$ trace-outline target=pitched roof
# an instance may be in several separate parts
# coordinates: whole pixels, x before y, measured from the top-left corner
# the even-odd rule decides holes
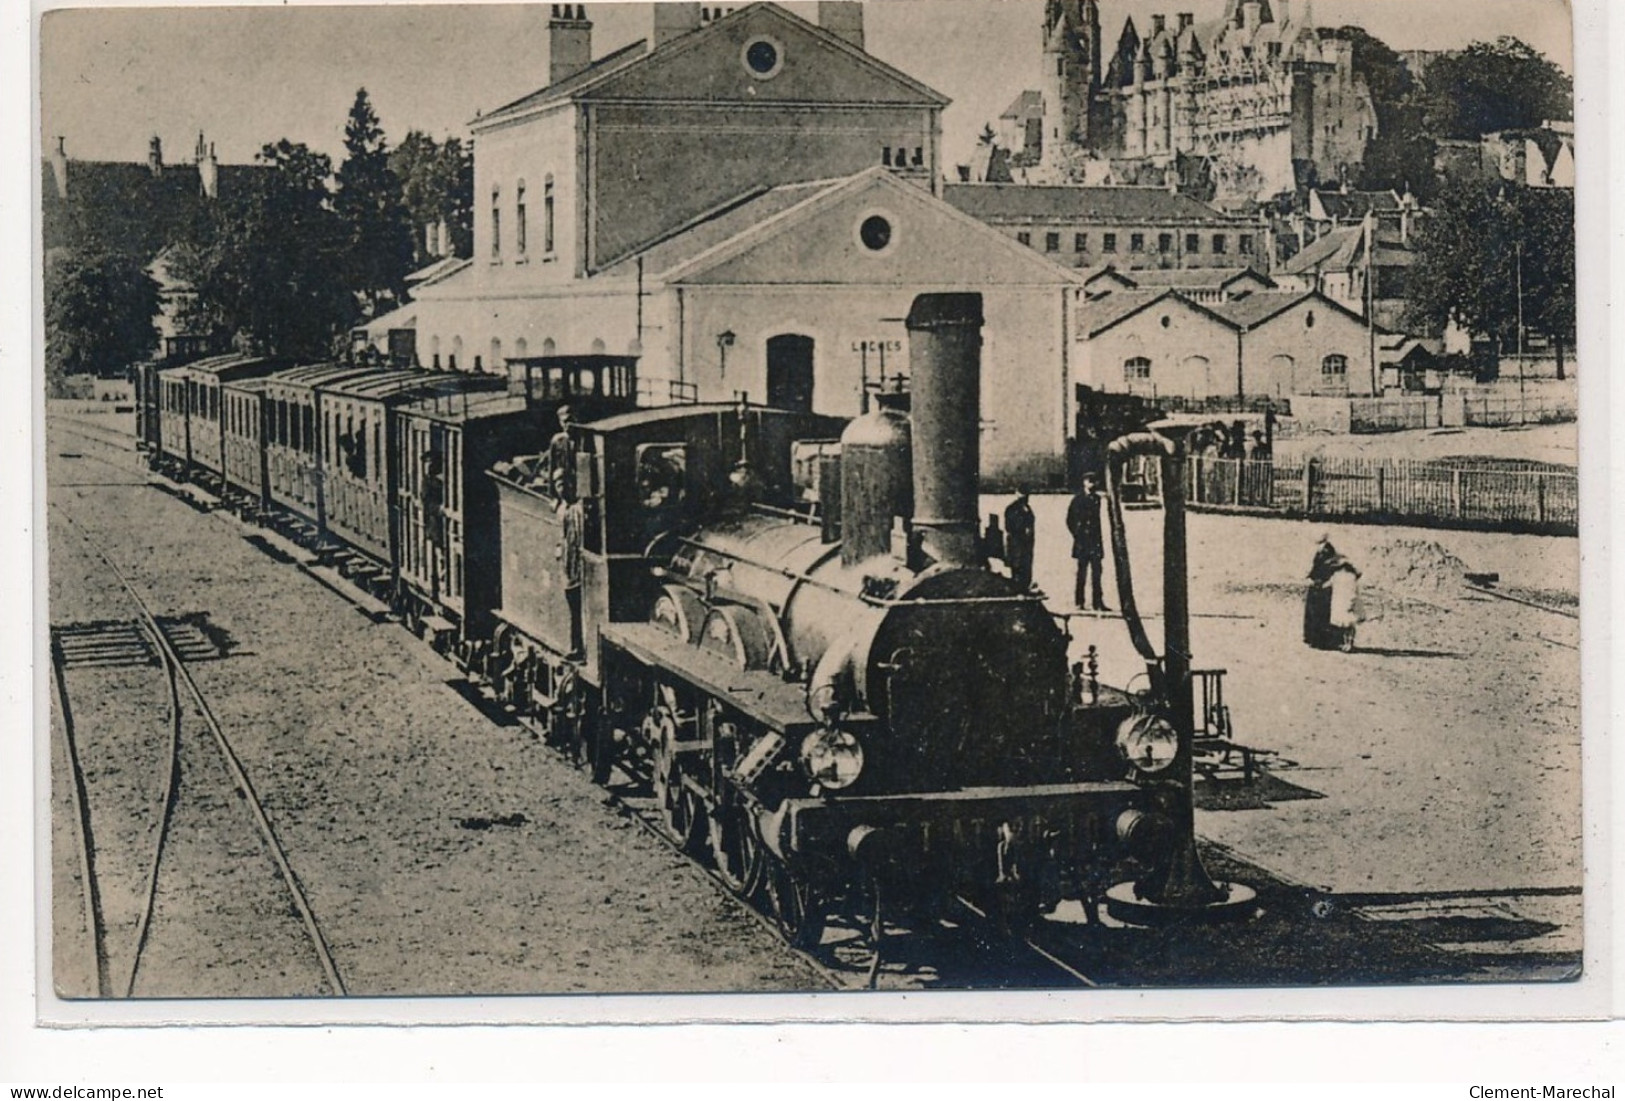
[[[1013,184],[975,183],[945,185],[942,198],[963,212],[986,222],[1169,222],[1234,225],[1236,220],[1222,215],[1205,204],[1163,188],[1099,186],[1037,186]]]
[[[1340,219],[1360,219],[1370,212],[1383,213],[1400,211],[1404,206],[1393,191],[1352,191],[1328,190],[1317,190],[1315,194],[1327,216]]]
[[[1162,300],[1175,301],[1198,313],[1205,315],[1233,329],[1251,330],[1292,307],[1306,301],[1312,301],[1364,325],[1365,319],[1316,291],[1288,291],[1278,290],[1256,291],[1237,298],[1211,303],[1198,303],[1175,289],[1143,290],[1117,291],[1083,307],[1081,316],[1087,337],[1092,338]]]
[[[889,78],[894,84],[905,86],[918,100],[946,107],[950,99],[884,62],[831,31],[791,13],[767,0],[758,1],[651,49],[646,40],[640,40],[609,54],[569,77],[528,95],[470,122],[476,132],[498,122],[507,121],[546,105],[608,90],[612,99],[615,79],[641,70],[646,66],[706,46],[713,35],[723,33],[722,29],[764,12],[793,25],[799,32],[809,35],[839,53],[860,59],[871,71]],[[694,90],[684,89],[691,97]]]
[[[608,265],[601,274],[608,277],[628,274],[633,264],[641,257],[646,274],[659,274],[673,269],[762,222],[843,181],[822,180],[747,191],[627,256]]]
[[[469,124],[480,127],[515,116],[549,103],[562,101],[599,79],[647,55],[647,40],[639,39],[593,62],[578,72],[479,117]]]
[[[1141,287],[1172,287],[1178,289],[1205,290],[1219,290],[1241,280],[1250,278],[1261,283],[1267,288],[1275,288],[1275,283],[1268,276],[1250,267],[1229,268],[1225,267],[1204,268],[1143,269],[1126,272],[1124,277]]]
[[[1093,301],[1085,301],[1080,310],[1080,322],[1084,332],[1091,338],[1123,321],[1160,300],[1167,298],[1177,298],[1182,302],[1190,303],[1169,289],[1137,289],[1114,291]]]
[[[1363,229],[1359,225],[1334,229],[1295,254],[1280,268],[1281,274],[1292,275],[1310,274],[1318,271],[1346,272],[1354,267],[1358,258],[1363,254]]]
[[[1017,96],[1000,116],[1001,119],[1016,119],[1025,120],[1030,118],[1041,117],[1044,113],[1044,102],[1042,93],[1036,90],[1024,90]]]

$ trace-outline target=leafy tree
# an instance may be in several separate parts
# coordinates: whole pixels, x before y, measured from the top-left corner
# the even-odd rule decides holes
[[[1416,263],[1409,276],[1408,322],[1434,330],[1452,322],[1471,332],[1492,335],[1505,349],[1518,347],[1520,316],[1525,330],[1543,334],[1554,342],[1561,378],[1564,348],[1573,342],[1575,327],[1575,237],[1572,193],[1558,189],[1535,189],[1509,184],[1486,185],[1474,182],[1454,184],[1439,196],[1416,236]]]
[[[375,316],[405,300],[405,278],[411,271],[415,252],[410,221],[398,178],[390,169],[387,143],[365,88],[358,89],[345,128],[346,159],[337,172],[333,208],[346,232],[342,271],[347,283],[363,304],[366,315]]]
[[[341,267],[348,238],[332,207],[328,183],[332,175],[330,158],[286,139],[263,147],[258,159],[277,170],[259,175],[220,202],[206,232],[176,250],[173,274],[190,284],[196,294],[182,314],[182,322],[195,331],[231,334],[254,352],[304,358],[325,358],[356,313],[355,301],[344,284]]]
[[[1426,73],[1427,88],[1422,105],[1425,127],[1435,137],[1473,139],[1490,132],[1537,127],[1543,120],[1572,118],[1573,106],[1572,79],[1542,54],[1517,38],[1503,36],[1494,43],[1476,42],[1465,49],[1436,59]]]
[[[1424,113],[1418,102],[1418,88],[1401,56],[1360,27],[1346,26],[1321,32],[1323,36],[1352,42],[1352,66],[1355,74],[1363,79],[1371,95],[1378,132],[1369,143],[1355,182],[1364,189],[1390,188],[1402,192],[1408,189],[1424,199],[1430,194],[1433,172],[1434,140],[1424,127]]]
[[[453,255],[467,256],[472,254],[472,160],[459,138],[449,138],[442,144],[414,129],[389,153],[388,166],[400,182],[402,199],[414,231],[415,263],[420,266],[432,260],[424,248],[422,227],[444,222],[448,228]]]
[[[159,336],[153,322],[160,305],[160,288],[137,258],[110,252],[77,253],[65,252],[53,256],[45,275],[45,326],[47,379],[58,384],[68,376],[84,374],[114,375],[156,350]]]

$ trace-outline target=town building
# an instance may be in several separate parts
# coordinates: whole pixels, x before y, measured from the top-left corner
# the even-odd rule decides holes
[[[1256,219],[1225,214],[1169,188],[971,183],[945,185],[942,196],[950,205],[1059,262],[1080,269],[1109,263],[1122,272],[1149,269],[1220,268],[1268,264],[1262,252],[1263,224]]]
[[[1086,303],[1077,313],[1077,355],[1073,357],[1074,382],[1091,390],[1200,401],[1215,398],[1238,400],[1368,396],[1377,391],[1378,379],[1377,340],[1384,334],[1351,311],[1316,291],[1259,290],[1218,301],[1199,302],[1177,289],[1115,290]]]
[[[1318,33],[1305,0],[1301,16],[1291,15],[1288,0],[1230,0],[1221,19],[1198,24],[1192,13],[1152,14],[1142,33],[1129,17],[1109,52],[1104,49],[1097,0],[1047,0],[1042,35],[1041,121],[1034,125],[1032,100],[1025,95],[1013,106],[1023,145],[1011,150],[1013,163],[1037,163],[1030,182],[1079,182],[1100,178],[1098,165],[1108,162],[1114,179],[1123,180],[1126,162],[1147,161],[1159,166],[1184,153],[1212,161],[1217,195],[1266,197],[1340,178],[1361,161],[1377,126],[1374,105],[1364,79],[1354,71],[1352,42]],[[1017,137],[1013,124],[1005,128],[1007,141]]]
[[[145,162],[84,161],[68,156],[65,136],[56,137],[50,156],[42,163],[41,210],[42,243],[47,260],[59,249],[79,248],[118,253],[151,262],[170,246],[193,235],[207,217],[210,204],[245,187],[253,176],[272,170],[262,165],[220,165],[213,146],[200,132],[191,158],[178,163],[166,163],[160,137],[152,136]]]
[[[1335,190],[1310,190],[1304,214],[1289,216],[1280,231],[1282,238],[1305,242],[1304,246],[1278,265],[1271,274],[1283,289],[1316,290],[1363,317],[1370,310],[1380,328],[1396,330],[1404,328],[1410,272],[1416,261],[1413,245],[1423,210],[1409,191],[1402,195],[1392,191],[1355,191],[1344,188]]]
[[[904,319],[914,295],[934,291],[976,291],[985,299],[982,473],[992,481],[1059,479],[1066,449],[1071,316],[1080,284],[1076,273],[943,201],[939,149],[942,96],[862,52],[861,5],[820,4],[817,25],[767,2],[710,19],[697,5],[659,4],[651,38],[591,62],[583,42],[591,27],[581,7],[565,4],[553,13],[552,85],[475,121],[475,256],[424,279],[416,289],[417,357],[428,366],[490,371],[514,361],[599,356],[635,358],[643,383],[704,400],[749,399],[845,416],[861,411],[867,386],[907,368]]]

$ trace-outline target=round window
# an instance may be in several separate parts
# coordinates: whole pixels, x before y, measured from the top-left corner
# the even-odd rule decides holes
[[[1306,312],[1305,319],[1306,328],[1312,328],[1315,323],[1315,316],[1314,311],[1311,310]]]
[[[1161,326],[1164,328],[1169,328],[1171,324],[1171,318],[1168,314],[1161,317]]]
[[[782,51],[780,46],[772,40],[765,38],[756,38],[747,43],[743,52],[744,63],[751,75],[759,79],[766,79],[775,76],[782,66]]]
[[[890,221],[882,215],[876,214],[864,219],[859,228],[859,237],[864,246],[871,251],[880,252],[887,248],[892,239],[893,229]]]

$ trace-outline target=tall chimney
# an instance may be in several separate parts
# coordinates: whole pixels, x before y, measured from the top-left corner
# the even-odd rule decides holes
[[[983,323],[982,296],[978,293],[939,293],[916,296],[906,321],[909,338],[914,506],[913,526],[923,553],[942,565],[968,567],[978,564],[978,525],[981,327]]]
[[[1177,21],[1178,29],[1182,32],[1194,25],[1194,13],[1186,12],[1182,12],[1177,14]]]
[[[1256,31],[1262,23],[1262,3],[1258,0],[1247,0],[1242,4],[1243,29],[1249,32]]]
[[[696,2],[683,2],[662,2],[654,4],[652,36],[652,48],[658,48],[668,42],[701,26],[701,5]]]
[[[155,135],[149,141],[148,166],[154,176],[160,175],[163,168],[161,143],[160,138]]]
[[[1162,34],[1166,27],[1166,19],[1165,15],[1160,13],[1151,15],[1151,32],[1148,37],[1154,38]]]
[[[829,31],[861,50],[865,48],[863,5],[859,0],[819,0],[817,7],[817,22],[819,26]]]
[[[549,40],[549,84],[555,84],[587,68],[592,59],[591,37],[592,25],[586,15],[584,5],[567,3],[551,5],[551,17],[548,24]]]

